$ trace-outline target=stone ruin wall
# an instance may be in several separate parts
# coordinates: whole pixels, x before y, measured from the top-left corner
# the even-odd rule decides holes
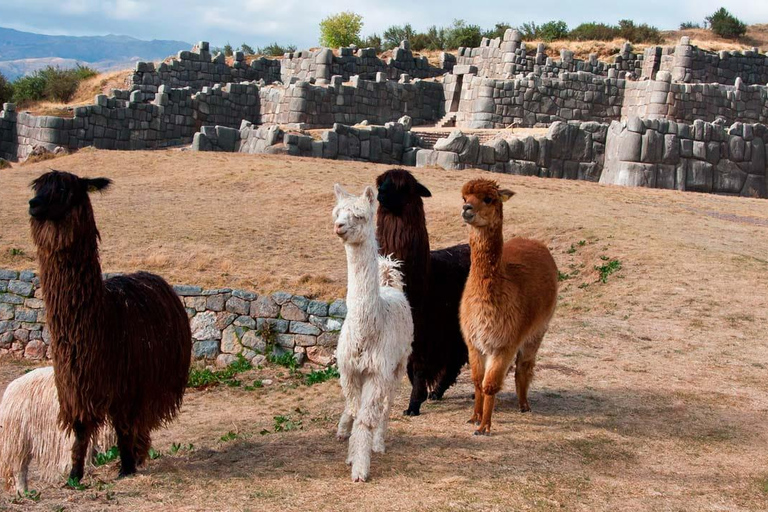
[[[672,49],[670,57],[662,61],[659,69],[663,71],[669,71],[674,82],[735,85],[736,79],[741,78],[742,82],[748,85],[768,85],[768,55],[760,53],[757,48],[747,51],[730,51],[710,52],[691,45],[689,37],[683,37],[678,45]]]
[[[633,53],[629,42],[624,45],[620,54],[616,55],[612,64],[599,61],[595,53],[586,61],[574,58],[573,52],[562,49],[560,61],[546,55],[546,45],[542,43],[538,45],[534,55],[529,55],[527,47],[517,30],[508,29],[502,38],[491,39],[483,38],[479,48],[459,48],[456,63],[459,66],[475,67],[477,75],[486,78],[511,79],[520,74],[533,73],[538,76],[555,76],[560,73],[582,71],[604,76],[611,74],[611,78],[622,78],[629,73],[638,76],[642,74],[644,54]]]
[[[334,76],[341,76],[344,81],[349,81],[354,75],[366,80],[374,80],[380,72],[387,80],[397,80],[404,74],[414,78],[427,78],[439,76],[445,73],[446,69],[432,66],[426,57],[414,57],[407,41],[403,41],[398,48],[394,48],[392,56],[385,61],[379,58],[374,48],[357,49],[350,47],[340,47],[338,56],[329,48],[302,51],[286,54],[281,61],[281,81],[287,85],[293,81],[314,79],[322,81],[329,80]]]
[[[343,300],[324,302],[284,292],[265,294],[227,288],[219,289],[204,289],[198,286],[178,285],[173,288],[184,304],[192,330],[193,358],[214,361],[223,366],[233,362],[239,354],[256,364],[263,362],[265,353],[269,350],[279,353],[292,352],[300,363],[306,360],[316,364],[326,365],[332,362],[339,333],[346,315],[346,306]],[[35,360],[50,358],[50,335],[46,327],[46,312],[38,277],[31,271],[0,270],[0,355],[9,354]],[[270,333],[267,339],[262,335],[266,332]]]

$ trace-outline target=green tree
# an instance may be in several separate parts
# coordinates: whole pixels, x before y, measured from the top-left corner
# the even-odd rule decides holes
[[[550,21],[538,27],[537,39],[541,39],[542,41],[549,42],[565,39],[567,38],[569,33],[567,23],[561,20],[556,21]]]
[[[503,23],[496,23],[493,29],[487,31],[483,33],[483,37],[490,39],[501,38],[503,39],[503,37],[507,29],[512,28],[511,25],[501,22]]]
[[[397,47],[402,40],[412,41],[416,34],[409,23],[402,26],[391,26],[384,31],[383,36],[383,45],[385,49],[391,49]]]
[[[467,47],[471,48],[478,47],[482,39],[482,32],[480,27],[476,25],[467,25],[464,20],[456,19],[451,27],[447,29],[448,34],[446,39],[446,48],[455,49],[461,47]]]
[[[294,45],[289,45],[283,46],[275,42],[271,44],[264,47],[258,47],[256,53],[261,55],[274,56],[281,56],[287,53],[292,53],[296,51],[297,47]]]
[[[747,26],[723,7],[704,19],[710,24],[710,29],[716,34],[722,37],[736,39],[744,35],[747,30]]]
[[[245,43],[242,43],[240,49],[245,55],[251,55],[255,54],[255,50],[249,45]]]
[[[366,38],[361,42],[361,46],[367,48],[374,48],[379,53],[383,48],[383,44],[382,39],[379,35],[374,33]]]
[[[231,57],[233,54],[233,49],[230,43],[228,42],[224,45],[223,49],[224,55],[227,57]]]
[[[11,83],[7,80],[5,76],[0,73],[0,109],[2,109],[2,104],[11,101],[13,94],[13,87]]]
[[[363,25],[362,16],[350,11],[346,11],[333,15],[329,16],[320,22],[320,45],[327,47],[344,47],[360,43],[360,35]]]

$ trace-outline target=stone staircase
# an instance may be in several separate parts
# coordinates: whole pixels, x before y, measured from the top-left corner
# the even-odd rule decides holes
[[[412,133],[418,136],[421,142],[420,147],[424,149],[432,149],[439,138],[446,138],[450,135],[450,131],[431,131],[427,132],[415,130],[412,130]],[[498,134],[495,132],[486,132],[482,133],[472,133],[480,139],[481,144],[487,143],[494,138]]]
[[[439,128],[456,127],[456,120],[457,112],[449,112],[435,124],[435,128]]]

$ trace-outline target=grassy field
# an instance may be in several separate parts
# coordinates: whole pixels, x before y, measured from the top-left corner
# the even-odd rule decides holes
[[[519,414],[511,380],[502,392],[491,438],[471,437],[471,389],[466,368],[443,402],[427,404],[421,417],[406,418],[393,414],[387,454],[374,457],[370,484],[350,483],[344,447],[334,440],[335,421],[343,406],[336,380],[308,387],[287,369],[271,366],[246,373],[239,388],[221,387],[189,391],[180,419],[154,435],[154,447],[161,455],[135,477],[118,481],[116,462],[90,471],[81,492],[32,481],[40,500],[0,498],[0,508],[34,510],[512,510],[765,510],[768,506],[768,381],[765,377],[768,366],[768,203],[764,200],[605,186],[588,183],[508,176],[476,171],[413,170],[434,195],[426,201],[428,225],[435,249],[467,239],[459,218],[461,184],[473,177],[490,176],[518,193],[505,207],[505,236],[528,235],[548,243],[562,274],[559,307],[543,345],[531,396],[532,414]],[[49,167],[115,179],[114,190],[92,198],[102,238],[102,258],[105,271],[145,269],[159,273],[175,283],[236,286],[259,291],[290,290],[328,299],[343,296],[346,278],[343,247],[332,233],[333,182],[359,193],[386,165],[250,155],[178,152],[111,152],[90,150],[54,160],[0,171],[0,268],[36,268],[26,215],[29,181]],[[0,362],[0,385],[23,373],[20,362]],[[395,410],[405,409],[409,386],[404,382]]]

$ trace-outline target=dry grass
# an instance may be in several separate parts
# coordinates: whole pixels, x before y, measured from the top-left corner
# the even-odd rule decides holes
[[[123,70],[98,74],[81,82],[73,98],[67,104],[47,101],[34,102],[23,106],[24,110],[36,115],[42,115],[64,117],[72,117],[74,107],[93,105],[95,96],[100,94],[111,95],[114,89],[128,89],[128,81],[134,70]]]
[[[393,417],[388,454],[374,458],[371,484],[351,484],[342,446],[333,439],[334,423],[342,408],[337,382],[298,388],[281,369],[267,368],[252,372],[247,379],[273,379],[273,384],[253,391],[223,388],[189,392],[180,419],[155,436],[155,448],[166,454],[134,478],[117,481],[115,464],[91,472],[85,492],[33,484],[43,494],[40,502],[15,505],[6,497],[0,505],[9,509],[65,510],[375,510],[765,510],[768,505],[764,456],[768,449],[768,380],[768,326],[768,212],[765,200],[601,186],[593,184],[462,171],[414,170],[434,194],[425,204],[434,248],[466,240],[459,217],[461,184],[473,177],[490,176],[519,193],[507,205],[506,237],[517,233],[546,241],[563,275],[558,311],[540,353],[538,374],[532,390],[532,414],[520,415],[509,380],[498,404],[494,436],[481,439],[470,436],[471,389],[466,370],[442,403],[428,404],[420,418]],[[332,184],[337,181],[357,193],[387,167],[363,163],[212,153],[84,151],[55,161],[58,168],[114,178],[114,190],[94,199],[106,271],[148,268],[176,282],[240,286],[266,291],[282,288],[333,298],[343,294],[346,266],[342,246],[331,233]],[[0,268],[35,268],[25,212],[29,181],[46,168],[45,163],[3,171],[0,195]],[[621,260],[622,269],[600,284],[596,267],[605,264],[603,257]],[[301,421],[301,429],[274,434],[274,415]],[[2,384],[23,371],[16,363],[0,363]],[[193,444],[195,450],[169,454],[172,443]],[[408,389],[404,385],[395,410],[405,409]],[[236,439],[220,440],[231,431]]]

